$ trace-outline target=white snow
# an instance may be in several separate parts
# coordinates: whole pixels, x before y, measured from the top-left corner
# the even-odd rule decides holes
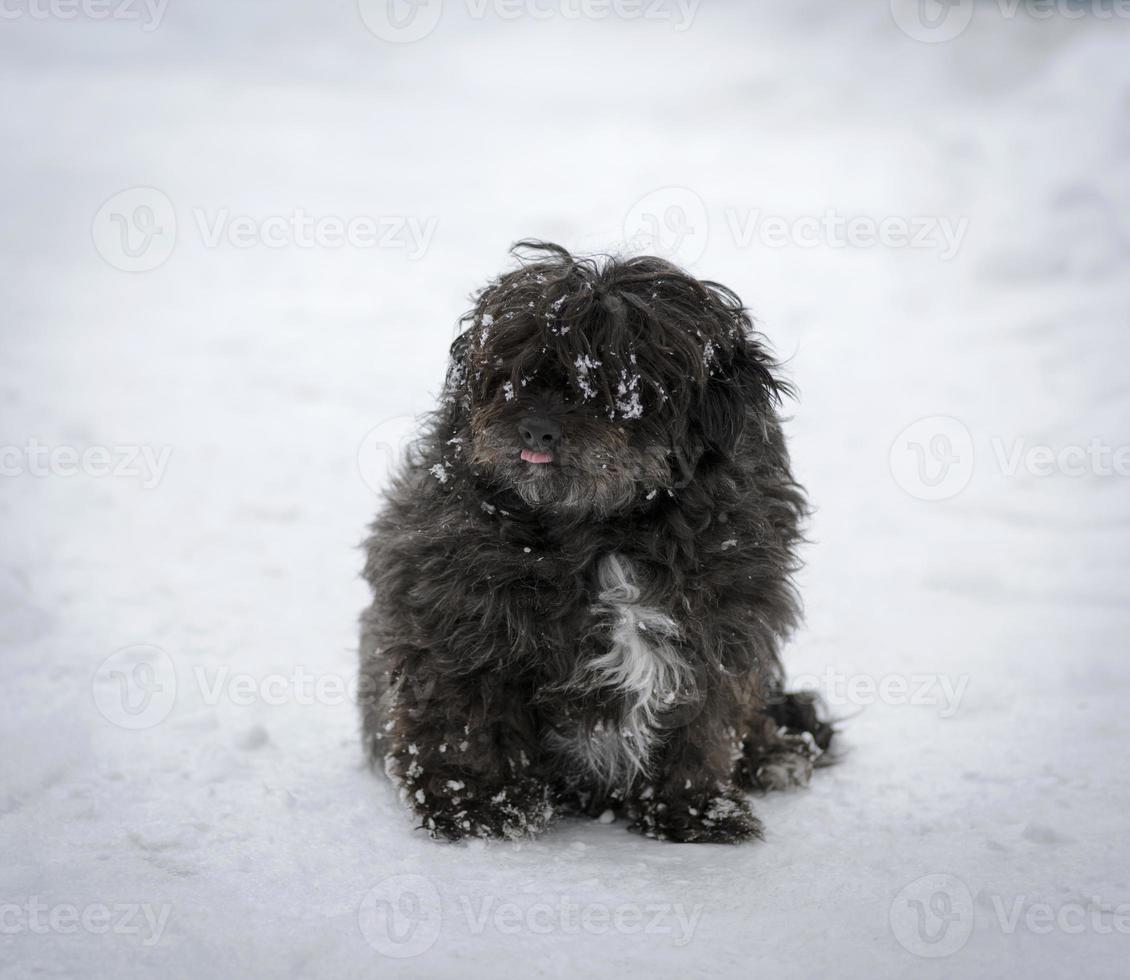
[[[0,456],[0,968],[16,976],[1005,976],[1123,976],[1130,946],[1130,780],[1126,763],[1130,553],[1129,441],[1130,65],[1126,19],[1010,16],[993,0],[949,43],[916,42],[896,26],[888,2],[836,5],[799,0],[691,5],[693,19],[470,16],[452,0],[431,35],[407,44],[384,42],[363,27],[356,4],[169,4],[156,30],[128,20],[17,16],[0,24],[4,84]],[[600,821],[564,821],[536,843],[442,846],[413,829],[393,788],[362,765],[354,705],[356,618],[367,599],[357,546],[376,506],[372,474],[400,451],[392,435],[359,459],[373,429],[429,410],[442,384],[447,346],[471,291],[501,270],[511,241],[540,235],[579,250],[614,248],[641,235],[748,301],[802,391],[788,427],[798,472],[816,505],[802,586],[808,621],[788,652],[793,676],[826,689],[843,719],[843,761],[802,790],[756,800],[767,840],[739,848],[655,844]],[[115,211],[152,235],[150,251],[124,250]]]
[[[636,374],[629,376],[626,370],[622,370],[617,389],[617,399],[614,411],[609,413],[614,420],[617,410],[624,420],[639,419],[643,414],[643,408],[638,390],[640,377]]]

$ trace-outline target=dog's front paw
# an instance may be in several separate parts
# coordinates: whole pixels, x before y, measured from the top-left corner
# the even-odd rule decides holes
[[[418,790],[413,797],[413,808],[422,821],[422,825],[433,839],[455,841],[471,838],[513,840],[534,837],[546,828],[554,814],[547,785],[533,779],[488,790],[473,790],[458,780],[448,780],[442,794],[429,796],[425,790]]]
[[[761,823],[754,815],[746,799],[734,790],[721,793],[679,796],[674,798],[642,798],[634,802],[629,812],[632,822],[629,829],[655,839],[680,842],[723,843],[737,843],[762,837]]]

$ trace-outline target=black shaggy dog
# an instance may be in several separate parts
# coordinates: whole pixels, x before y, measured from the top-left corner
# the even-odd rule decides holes
[[[364,743],[373,763],[380,762],[434,838],[519,838],[539,833],[558,812],[622,814],[636,831],[666,840],[735,842],[760,835],[744,791],[804,784],[833,733],[808,698],[783,694],[778,648],[799,617],[791,580],[806,502],[790,471],[776,408],[786,388],[736,294],[654,257],[602,261],[575,257],[557,245],[525,241],[514,248],[523,262],[482,290],[453,346],[443,399],[391,491],[367,543],[365,574],[376,598],[362,617],[361,678]]]

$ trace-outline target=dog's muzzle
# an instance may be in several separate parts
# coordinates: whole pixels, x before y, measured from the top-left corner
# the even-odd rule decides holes
[[[547,464],[553,461],[553,452],[561,438],[561,428],[559,423],[547,416],[529,415],[519,420],[517,428],[520,441],[522,446],[521,457],[524,461],[535,464]]]

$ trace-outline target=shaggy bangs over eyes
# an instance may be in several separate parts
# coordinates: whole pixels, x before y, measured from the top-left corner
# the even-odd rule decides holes
[[[768,371],[772,362],[761,348],[749,317],[735,294],[721,285],[696,280],[664,260],[647,256],[617,263],[609,259],[575,257],[556,244],[524,240],[512,249],[522,265],[492,282],[475,296],[475,307],[462,318],[463,330],[453,346],[452,355],[464,363],[466,388],[473,402],[515,398],[531,386],[562,392],[570,404],[591,408],[613,421],[628,421],[654,414],[684,416],[711,379],[763,389],[744,393],[776,400],[784,389]]]

